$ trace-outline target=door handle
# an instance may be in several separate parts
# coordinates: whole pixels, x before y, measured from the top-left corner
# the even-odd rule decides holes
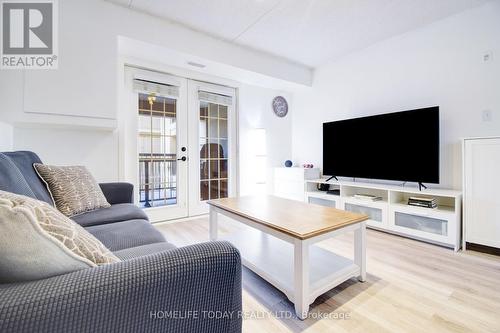
[[[177,160],[186,161],[187,159],[187,157],[186,156],[182,156],[182,157],[177,159]]]

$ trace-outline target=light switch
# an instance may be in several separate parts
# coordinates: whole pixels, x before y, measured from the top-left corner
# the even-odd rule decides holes
[[[483,61],[486,63],[492,61],[492,52],[490,51],[486,51],[483,55]]]
[[[490,110],[483,110],[482,115],[482,119],[484,122],[488,122],[492,121],[492,111]]]

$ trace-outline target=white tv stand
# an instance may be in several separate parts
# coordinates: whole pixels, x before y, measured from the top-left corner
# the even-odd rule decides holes
[[[305,202],[329,206],[350,211],[365,213],[371,217],[367,222],[368,227],[433,243],[459,250],[461,242],[461,192],[452,190],[436,189],[428,189],[420,191],[416,188],[407,188],[402,186],[332,180],[328,182],[324,179],[306,180],[305,185]],[[435,209],[410,206],[406,204],[409,196],[435,197],[439,206]],[[331,189],[339,189],[340,195],[328,194],[317,189],[318,183],[329,183]],[[381,201],[369,201],[355,198],[354,194],[368,194],[382,197]]]

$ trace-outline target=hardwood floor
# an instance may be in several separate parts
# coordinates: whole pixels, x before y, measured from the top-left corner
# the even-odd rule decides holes
[[[244,320],[243,327],[244,332],[428,332],[500,332],[500,257],[468,251],[456,253],[448,249],[368,229],[367,236],[367,280],[364,284],[352,279],[319,297],[312,306],[310,318],[304,321],[267,315],[271,311],[247,290],[243,290],[243,309],[250,318]],[[173,244],[180,246],[208,240],[208,217],[171,223],[155,224]],[[346,235],[319,243],[324,248],[352,258],[352,235]],[[230,232],[239,228],[238,223],[221,219],[220,232]]]

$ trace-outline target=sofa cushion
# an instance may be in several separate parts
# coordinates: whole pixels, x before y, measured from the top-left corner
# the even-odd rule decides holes
[[[159,242],[161,243],[156,243],[144,245],[136,247],[125,249],[113,252],[115,255],[122,260],[127,260],[148,255],[157,253],[177,248],[176,246],[170,243],[166,242]]]
[[[166,240],[162,234],[146,220],[138,219],[127,221],[97,225],[84,228],[98,239],[109,249],[114,252],[125,249],[153,243],[165,242]]]
[[[35,163],[34,166],[36,171],[46,184],[57,209],[67,216],[74,216],[79,214],[97,209],[110,207],[99,185],[89,171],[83,166],[54,166]]]
[[[35,194],[31,189],[29,185],[19,169],[13,161],[9,157],[2,153],[0,153],[0,190],[9,192],[34,198],[36,198]]]
[[[114,204],[129,203],[134,203],[134,188],[133,184],[125,182],[110,182],[106,183],[100,183],[99,185],[105,196],[107,201],[112,205]]]
[[[29,186],[31,190],[34,194],[34,198],[44,201],[53,206],[54,205],[51,197],[46,187],[46,186],[37,174],[33,166],[34,163],[42,163],[39,157],[35,153],[28,151],[17,151],[13,152],[5,152],[1,154],[8,157],[17,167]],[[19,193],[14,190],[5,188],[7,189],[1,189],[3,190],[24,195],[27,195],[27,193]],[[7,173],[2,169],[0,169],[1,174]]]
[[[90,226],[124,221],[136,219],[142,219],[147,220],[148,218],[145,212],[140,208],[132,204],[116,204],[106,208],[104,208],[85,213],[71,217],[74,221],[81,225],[85,227]]]
[[[45,278],[96,266],[120,261],[117,257],[104,247],[102,243],[83,228],[62,214],[58,210],[46,203],[32,198],[3,191],[0,192],[0,283],[26,281]]]

